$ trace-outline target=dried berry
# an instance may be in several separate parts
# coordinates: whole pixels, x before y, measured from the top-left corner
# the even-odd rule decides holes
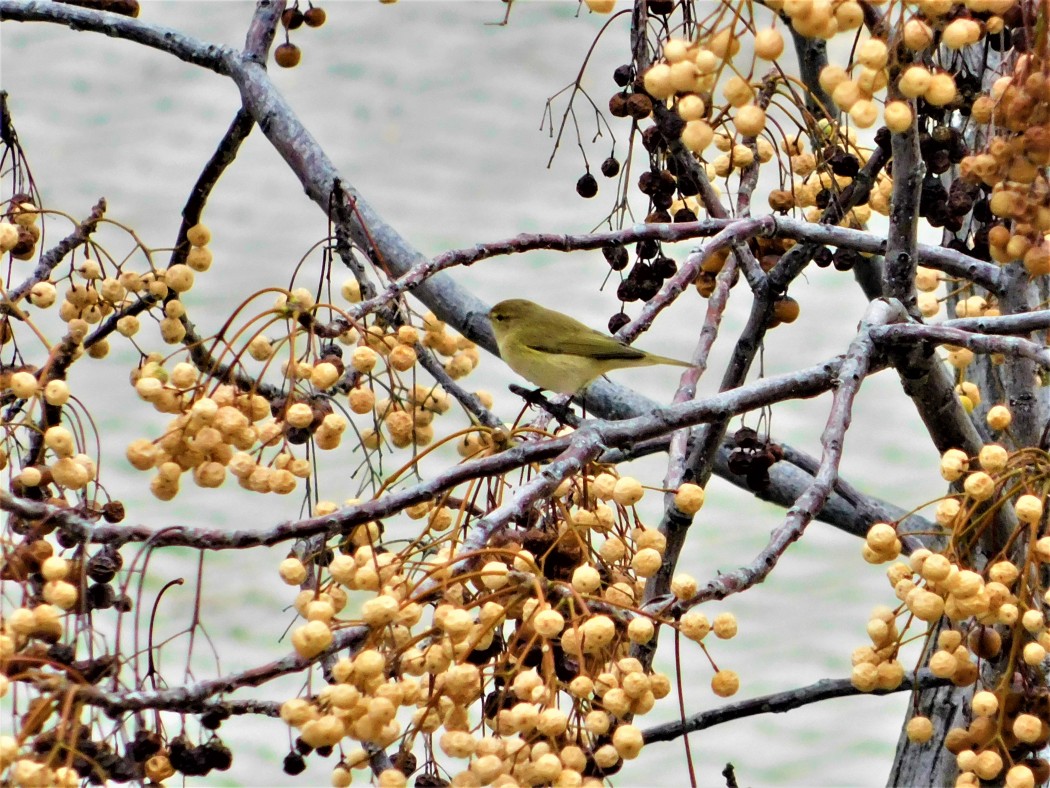
[[[598,190],[597,181],[591,173],[588,172],[579,178],[576,184],[576,190],[579,195],[584,198],[592,198],[597,194]]]
[[[600,169],[603,175],[608,178],[612,178],[619,174],[620,170],[620,162],[614,157],[611,156],[602,162]]]

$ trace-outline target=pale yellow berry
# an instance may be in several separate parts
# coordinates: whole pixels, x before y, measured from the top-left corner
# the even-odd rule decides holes
[[[331,644],[333,637],[332,632],[328,625],[322,621],[315,620],[293,630],[291,638],[293,646],[298,654],[305,659],[310,659],[321,653]]]
[[[358,372],[367,373],[371,371],[375,366],[378,359],[378,355],[372,348],[365,346],[360,346],[354,350],[351,359],[351,364]]]
[[[975,715],[981,717],[990,717],[996,714],[999,708],[999,701],[997,696],[991,692],[986,690],[975,693],[971,701],[971,708]]]
[[[672,578],[671,585],[671,590],[677,599],[682,600],[686,600],[691,598],[696,595],[698,588],[698,584],[695,578],[690,575],[683,573],[678,573]]]
[[[1015,511],[1019,520],[1022,522],[1030,524],[1038,523],[1042,519],[1043,509],[1042,499],[1034,495],[1028,494],[1024,494],[1019,497],[1015,505]]]
[[[656,573],[661,567],[663,560],[659,551],[654,548],[645,548],[638,551],[632,560],[631,565],[634,570],[639,577],[646,578],[650,577]]]
[[[950,482],[957,481],[968,468],[969,464],[969,459],[965,452],[958,449],[950,449],[942,455],[940,466],[942,478]]]
[[[984,750],[978,754],[973,770],[981,779],[990,780],[996,777],[1001,773],[1003,766],[1002,757],[994,750]]]
[[[693,515],[697,513],[704,504],[705,498],[705,493],[702,487],[698,485],[690,483],[684,483],[678,489],[674,497],[674,504],[685,515]]]
[[[585,564],[578,567],[574,570],[571,581],[574,589],[579,592],[585,594],[590,594],[595,592],[600,586],[601,582],[601,578],[600,574],[596,568],[590,565]]]
[[[38,382],[36,377],[31,373],[24,371],[12,373],[9,384],[12,393],[18,398],[25,399],[35,396],[38,391]]]
[[[719,614],[714,620],[712,624],[712,628],[716,636],[721,639],[730,639],[737,634],[738,625],[734,615],[728,612]]]
[[[928,717],[920,716],[914,716],[908,722],[906,728],[906,734],[911,742],[920,744],[928,741],[932,738],[933,732],[933,726],[932,722]]]
[[[1041,664],[1046,658],[1046,649],[1038,643],[1031,642],[1025,645],[1022,653],[1024,662],[1031,666],[1036,666]]]
[[[1010,411],[1006,406],[1001,405],[997,405],[990,408],[986,416],[986,422],[991,429],[999,431],[1007,429],[1012,421],[1012,415]]]
[[[1022,764],[1017,764],[1009,769],[1005,778],[1005,785],[1009,788],[1034,788],[1035,784],[1035,779],[1034,774],[1029,766]]]
[[[501,588],[507,584],[509,570],[506,564],[501,561],[490,561],[484,565],[481,571],[481,581],[484,586],[492,591]]]
[[[279,566],[278,571],[282,581],[289,585],[299,586],[307,579],[307,569],[299,559],[294,557],[290,557],[283,560]]]
[[[624,724],[617,727],[613,734],[613,744],[621,758],[627,760],[632,759],[638,756],[642,749],[644,744],[642,734],[639,728],[633,725]]]
[[[989,474],[979,471],[969,475],[964,482],[964,491],[977,501],[983,501],[991,498],[995,491],[995,482]]]
[[[631,620],[627,630],[628,637],[632,643],[644,644],[650,642],[655,633],[655,626],[651,619],[640,616]]]
[[[613,497],[617,504],[624,506],[631,506],[638,502],[643,496],[644,492],[641,483],[636,479],[632,477],[622,477],[616,483],[614,488]]]
[[[538,612],[533,618],[533,626],[537,633],[546,638],[551,639],[560,634],[564,627],[564,618],[561,614],[554,610],[549,609]]]
[[[711,680],[711,686],[714,693],[720,697],[729,697],[735,694],[739,689],[740,684],[738,675],[735,671],[723,669],[718,671]]]
[[[690,639],[698,642],[704,639],[711,629],[711,626],[706,616],[700,612],[692,611],[683,615],[679,622],[678,627],[681,634]]]
[[[760,58],[769,61],[775,60],[782,54],[784,47],[784,42],[783,37],[777,29],[773,28],[766,28],[756,32],[754,39],[754,47],[755,55]]]
[[[1009,457],[1007,450],[1001,446],[994,444],[984,445],[978,455],[978,460],[982,468],[989,473],[997,473],[1005,468]]]

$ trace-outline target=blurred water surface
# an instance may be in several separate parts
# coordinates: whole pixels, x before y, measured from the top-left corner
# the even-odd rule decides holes
[[[577,198],[573,185],[585,169],[570,128],[552,168],[545,168],[553,145],[544,101],[572,80],[605,18],[578,15],[574,3],[518,0],[507,27],[494,26],[505,10],[498,2],[329,3],[327,25],[295,34],[304,59],[296,70],[273,69],[275,81],[347,179],[422,252],[429,255],[526,231],[586,231],[598,224],[613,199],[610,181],[592,202]],[[45,202],[82,218],[100,195],[109,201],[108,215],[134,228],[149,245],[171,244],[188,191],[238,108],[238,94],[230,81],[138,45],[50,25],[5,23],[0,32],[2,84]],[[743,698],[848,674],[850,650],[864,643],[868,609],[893,599],[882,571],[861,561],[858,542],[818,523],[786,555],[767,582],[708,611],[733,610],[741,625],[739,638],[710,647],[717,664],[740,672]],[[690,737],[699,784],[720,786],[724,763],[734,762],[741,785],[876,785],[884,783],[906,697],[839,700],[785,714],[747,719]],[[295,264],[326,231],[325,220],[257,129],[213,193],[204,216],[214,233],[215,264],[186,300],[202,332],[217,330],[232,304],[258,287],[289,283]],[[165,419],[137,401],[124,379],[137,355],[116,343],[111,363],[81,362],[75,383],[104,439],[104,478],[136,522],[258,529],[300,514],[300,499],[252,496],[227,483],[222,492],[186,489],[172,505],[161,506],[148,495],[148,477],[130,470],[122,456],[127,441],[162,430]],[[278,582],[275,568],[285,551],[274,549],[209,556],[204,564],[202,622],[220,660],[218,666],[201,641],[192,669],[196,679],[238,670],[287,654],[292,591]],[[884,373],[865,383],[846,444],[844,474],[863,489],[911,507],[938,495],[935,455],[894,378]],[[612,288],[598,289],[607,270],[599,253],[534,255],[491,260],[452,275],[488,301],[524,295],[602,326],[617,307]],[[791,291],[803,306],[799,322],[772,332],[763,357],[767,373],[784,371],[844,352],[864,308],[864,298],[845,275],[815,269]],[[781,513],[716,480],[687,545],[683,568],[702,580],[751,560]],[[226,722],[221,733],[236,755],[232,770],[200,782],[211,785],[324,785],[335,759],[309,758],[307,774],[291,779],[279,769],[290,740],[280,721],[253,719]],[[147,2],[140,18],[218,43],[239,46],[254,5],[246,2]],[[168,592],[160,609],[162,635],[185,627],[196,586],[196,554],[163,550],[150,564],[147,588],[154,591],[175,577],[189,582]],[[682,358],[690,354],[705,304],[689,292],[639,345]],[[686,785],[682,744],[655,744],[613,780],[618,785]],[[627,59],[627,15],[615,20],[595,48],[583,83],[600,107],[613,92],[612,69]],[[829,398],[777,408],[772,429],[779,438],[817,454]],[[708,686],[711,669],[686,646],[685,699],[689,712],[719,706]],[[497,393],[497,410],[510,420],[520,406],[505,388],[513,375],[496,360],[486,359],[469,382]],[[747,312],[738,292],[701,389],[714,392],[732,341]],[[677,379],[672,368],[614,375],[657,400],[668,400]],[[351,460],[322,474],[321,497],[340,500],[356,493]],[[593,147],[594,116],[580,102],[577,113],[593,169],[609,153],[609,133]],[[172,684],[183,679],[180,640],[160,656]],[[301,689],[287,680],[258,689],[254,696],[282,700]],[[672,719],[678,714],[673,696],[659,703],[641,724]],[[664,474],[660,460],[641,462],[637,473],[656,485]],[[300,284],[315,283],[320,259],[315,253],[300,272]],[[625,153],[625,125],[615,122],[618,154]],[[675,670],[668,637],[660,669]],[[656,495],[643,514],[657,522]],[[565,103],[555,101],[556,123]]]

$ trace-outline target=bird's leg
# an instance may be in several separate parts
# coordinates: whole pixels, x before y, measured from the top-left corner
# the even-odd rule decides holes
[[[543,388],[527,389],[512,383],[509,387],[511,392],[523,398],[526,402],[551,414],[561,424],[573,427],[579,426],[580,420],[572,410],[570,403],[561,404],[553,403],[542,394]]]

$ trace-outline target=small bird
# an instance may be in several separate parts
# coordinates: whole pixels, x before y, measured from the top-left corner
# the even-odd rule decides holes
[[[649,353],[630,346],[615,338],[592,329],[571,317],[523,299],[510,299],[498,303],[490,310],[489,315],[501,356],[514,371],[541,388],[564,394],[573,394],[600,376],[614,369],[661,364],[691,367],[690,363]]]

